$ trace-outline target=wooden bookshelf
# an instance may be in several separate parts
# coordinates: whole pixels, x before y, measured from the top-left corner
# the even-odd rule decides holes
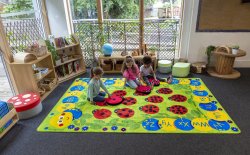
[[[79,58],[75,58],[68,60],[65,62],[58,65],[54,66],[55,68],[63,65],[71,62],[75,62],[74,61],[82,59],[82,57],[77,57]]]
[[[51,69],[49,70],[48,71],[46,74],[42,74],[42,77],[39,79],[37,79],[37,82],[39,82],[43,79],[48,75],[54,71]]]
[[[54,67],[57,74],[59,83],[63,82],[82,74],[86,72],[86,68],[82,53],[82,52],[79,40],[75,35],[71,35],[72,38],[75,42],[69,45],[66,45],[62,47],[56,47],[56,51],[58,55],[64,55],[68,57],[73,57],[69,59],[60,63],[61,64],[54,64]],[[69,73],[67,73],[67,69],[68,71],[70,67],[70,63],[71,64],[73,72]],[[56,41],[60,39],[59,38],[55,38],[55,43],[57,45]],[[61,36],[60,38],[62,38]],[[77,64],[77,68],[76,66]]]
[[[50,78],[55,79],[55,77],[57,82],[57,78],[54,67],[51,54],[49,53],[47,53],[47,54],[41,57],[38,57],[38,59],[30,62],[28,63],[16,63],[14,62],[9,64],[13,73],[13,76],[15,80],[17,88],[17,94],[29,92],[34,92],[39,93],[40,82],[44,79],[46,78]],[[34,64],[38,67],[43,68],[48,68],[48,72],[46,74],[42,74],[42,76],[40,79],[36,79],[34,75],[34,71],[32,67],[33,63]],[[48,91],[40,97],[43,99],[45,98],[44,95],[47,94],[47,95],[52,91]],[[53,88],[52,88],[53,90],[56,86]]]
[[[71,73],[71,74],[63,76],[65,77],[61,77],[57,78],[59,79],[59,82],[63,82],[75,77],[82,74],[86,72],[85,70],[79,70],[81,71]]]

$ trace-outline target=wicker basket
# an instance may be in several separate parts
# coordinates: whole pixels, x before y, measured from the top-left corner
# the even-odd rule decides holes
[[[44,81],[39,85],[47,91],[50,91],[56,84],[57,81],[56,78],[46,78],[48,79],[44,79]],[[49,81],[49,83],[42,83],[46,81]]]
[[[122,69],[123,61],[124,60],[116,60],[115,65],[115,69],[116,71],[120,71]]]
[[[41,87],[39,87],[39,91],[38,89],[40,96],[43,96],[44,95],[46,91],[45,88]]]
[[[30,53],[35,55],[35,56],[39,57],[43,56],[47,54],[47,47],[45,46],[37,47],[39,46],[31,46],[27,47],[24,51],[27,53]]]
[[[101,65],[103,70],[106,71],[111,71],[113,68],[113,64],[112,60],[104,60],[102,64]]]

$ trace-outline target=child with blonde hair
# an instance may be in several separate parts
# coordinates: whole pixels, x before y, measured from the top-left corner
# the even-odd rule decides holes
[[[123,77],[126,79],[124,87],[125,88],[126,83],[128,84],[130,88],[135,89],[140,85],[141,85],[141,84],[138,79],[139,79],[140,72],[138,67],[135,62],[132,56],[126,56],[125,60],[124,60],[121,72],[123,73]]]

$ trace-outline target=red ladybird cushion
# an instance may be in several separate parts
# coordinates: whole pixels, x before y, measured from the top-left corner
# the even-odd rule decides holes
[[[153,79],[155,78],[151,78],[150,77],[149,82],[153,84],[151,85],[158,86],[160,85],[160,81],[158,80]]]
[[[145,86],[141,85],[137,87],[136,90],[138,92],[148,94],[151,92],[151,87],[149,86]]]
[[[110,105],[117,105],[121,103],[122,103],[123,99],[121,96],[117,96],[115,95],[113,96],[112,96],[106,99],[106,103]]]

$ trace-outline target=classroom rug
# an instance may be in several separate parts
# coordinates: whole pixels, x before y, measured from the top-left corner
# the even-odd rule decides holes
[[[129,87],[123,88],[124,83],[124,79],[120,78],[101,78],[110,93],[115,93],[125,97],[122,104],[114,106],[97,103],[97,105],[92,105],[87,99],[87,93],[89,78],[80,78],[75,80],[48,115],[40,125],[37,130],[41,132],[95,132],[132,133],[209,133],[220,134],[224,133],[229,134],[236,134],[240,133],[240,129],[230,117],[225,110],[206,86],[202,80],[197,78],[174,78],[171,85],[161,81],[160,86],[154,87],[150,94],[146,95],[145,94],[137,93]]]

